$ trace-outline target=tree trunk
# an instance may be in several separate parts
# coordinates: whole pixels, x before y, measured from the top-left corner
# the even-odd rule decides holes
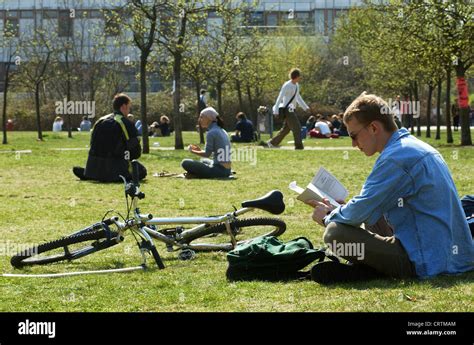
[[[432,98],[433,88],[433,84],[430,82],[428,85],[428,92],[427,111],[427,121],[426,138],[430,138],[431,136],[431,130],[430,128],[431,124]]]
[[[239,111],[244,111],[242,96],[241,83],[239,79],[237,77],[235,81],[236,83],[236,88],[238,97],[239,107]]]
[[[254,126],[258,126],[257,120],[257,114],[254,107],[253,96],[252,98],[251,89],[249,83],[246,84],[246,89],[249,105],[250,110],[249,115],[253,122]]]
[[[219,80],[216,85],[217,96],[218,104],[218,112],[221,116],[222,112],[222,90],[223,82]]]
[[[446,70],[446,72],[447,85],[446,86],[446,116],[447,138],[447,143],[453,143],[452,129],[451,126],[451,110],[450,97],[451,71],[451,67],[449,64]]]
[[[417,130],[416,134],[418,137],[421,136],[421,107],[418,107],[418,113],[416,119]],[[416,80],[413,85],[413,93],[415,102],[417,105],[421,103],[419,103],[418,84]],[[413,107],[413,102],[412,105]]]
[[[200,114],[199,100],[200,100],[201,85],[197,80],[195,84],[196,85],[196,89],[197,103],[198,104],[197,109],[197,119],[199,118]],[[200,144],[204,144],[205,143],[204,136],[204,131],[200,124],[198,119],[199,136],[200,138]]]
[[[182,125],[180,109],[181,76],[181,72],[182,54],[179,52],[174,55],[174,62],[173,71],[174,83],[173,104],[174,119],[175,141],[175,149],[184,149],[182,134]]]
[[[466,107],[460,107],[459,112],[460,121],[461,129],[461,146],[472,146],[472,141],[470,127],[469,111],[470,109],[468,104]],[[464,63],[460,60],[456,68],[456,72],[457,78],[463,78],[467,84],[467,80],[465,78],[465,70]],[[462,96],[460,86],[457,81],[456,85],[458,96],[458,100],[460,100]],[[467,90],[467,96],[469,99],[469,94]]]
[[[2,125],[3,131],[3,139],[2,144],[7,144],[7,131],[6,127],[7,123],[7,98],[9,83],[9,76],[10,64],[8,61],[5,73],[4,93],[3,96],[3,106],[2,121],[3,127]]]
[[[140,98],[141,102],[140,107],[142,127],[142,133],[143,151],[144,155],[149,153],[149,139],[148,134],[147,111],[147,93],[146,74],[146,70],[147,60],[148,54],[142,52],[140,58]]]
[[[441,136],[440,134],[441,118],[441,106],[442,86],[442,79],[438,79],[437,92],[437,102],[436,109],[437,107],[436,118],[436,127],[437,125],[436,132],[436,140],[440,140]]]
[[[67,117],[68,121],[68,138],[72,138],[72,120],[71,115],[68,111]],[[68,71],[67,84],[67,101],[68,103],[70,99],[71,101],[71,89],[69,73]]]
[[[40,84],[36,84],[35,87],[35,102],[36,116],[37,124],[38,140],[43,140],[43,138],[41,126],[40,105],[40,94],[39,96],[40,90]]]
[[[71,89],[70,74],[70,70],[68,53],[68,49],[67,47],[65,54],[65,59],[67,75],[66,86],[66,95],[67,101],[68,103],[71,99]],[[67,118],[68,134],[68,138],[72,138],[72,120],[71,115],[68,111]]]
[[[415,133],[414,125],[413,108],[410,106],[408,106],[409,112],[408,116],[409,118],[409,125],[411,134],[414,135]],[[411,85],[410,84],[409,91],[409,98],[410,104],[413,100],[413,93]]]

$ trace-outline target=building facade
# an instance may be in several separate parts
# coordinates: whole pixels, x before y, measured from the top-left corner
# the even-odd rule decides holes
[[[100,58],[103,62],[123,60],[137,61],[138,55],[137,50],[131,45],[117,44],[117,39],[124,42],[132,34],[122,30],[108,13],[114,14],[114,9],[125,4],[125,0],[0,0],[0,92],[3,91],[6,64],[12,60],[9,53],[16,40],[24,39],[40,28],[55,35],[55,39],[63,42],[68,41],[81,47],[81,53],[90,58],[92,53],[97,54],[97,44],[92,37],[99,37],[106,38]],[[271,31],[283,25],[297,27],[307,34],[319,33],[327,38],[333,32],[338,16],[352,7],[362,5],[362,0],[260,0],[256,6],[252,5],[247,13],[249,26],[256,27],[265,31]],[[214,13],[209,13],[207,20],[209,24],[219,20]],[[4,36],[6,30],[13,38],[8,43]],[[241,0],[249,4],[254,4],[254,0]],[[15,69],[14,63],[10,62],[11,69]]]

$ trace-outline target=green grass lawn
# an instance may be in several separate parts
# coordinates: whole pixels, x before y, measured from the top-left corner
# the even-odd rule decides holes
[[[284,283],[249,282],[229,283],[225,279],[226,261],[225,253],[200,253],[193,261],[178,261],[175,253],[167,253],[164,244],[157,242],[158,249],[165,260],[166,269],[118,274],[79,276],[63,278],[0,278],[0,311],[474,311],[474,273],[453,277],[442,277],[421,281],[376,280],[369,283],[347,284],[325,287],[309,281]],[[142,187],[147,196],[140,204],[142,212],[151,212],[155,216],[200,216],[224,213],[244,200],[258,197],[273,189],[281,189],[288,207],[280,217],[288,224],[283,240],[306,236],[317,246],[321,244],[323,229],[311,220],[311,208],[293,199],[294,195],[286,186],[293,180],[304,186],[321,165],[335,174],[353,195],[359,191],[376,158],[369,158],[355,150],[346,149],[352,145],[348,138],[334,140],[305,140],[306,147],[340,147],[340,150],[307,150],[303,151],[258,149],[254,165],[244,161],[233,163],[238,179],[230,181],[189,180],[153,177],[152,173],[162,171],[181,172],[180,161],[191,156],[187,151],[154,150],[140,159],[150,172]],[[37,142],[34,132],[9,132],[9,145],[1,145],[0,152],[0,234],[2,243],[40,243],[58,238],[101,219],[107,210],[114,209],[124,213],[125,205],[122,184],[101,184],[78,181],[71,171],[72,165],[85,165],[89,133],[74,133],[74,138],[68,139],[66,133],[54,134],[48,132],[44,142]],[[141,263],[141,257],[131,235],[122,244],[71,263],[61,263],[18,270],[11,268],[9,253],[0,255],[0,272],[5,273],[52,273],[136,266]],[[439,149],[450,168],[460,195],[473,194],[474,149],[447,144],[444,133],[441,141],[427,140]],[[172,138],[151,138],[151,148],[174,146]],[[198,142],[196,133],[185,132],[184,137],[185,145]],[[85,150],[55,150],[59,148],[81,148]],[[454,142],[459,143],[459,133],[455,131]],[[15,150],[31,150],[31,153],[15,153]],[[416,298],[410,301],[405,295]],[[239,143],[240,148],[248,147]]]

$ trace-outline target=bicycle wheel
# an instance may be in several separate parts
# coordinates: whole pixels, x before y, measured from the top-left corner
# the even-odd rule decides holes
[[[110,247],[119,243],[117,240],[118,233],[113,231],[108,233],[102,228],[98,229],[97,224],[73,234],[54,241],[51,241],[23,251],[12,257],[11,262],[12,266],[16,268],[21,268],[25,266],[42,265],[66,260],[71,261],[90,254]],[[95,242],[85,244],[91,240]],[[104,239],[103,242],[99,240]]]
[[[266,236],[278,236],[284,233],[286,229],[286,225],[284,221],[276,218],[249,218],[247,219],[239,219],[230,223],[232,231],[236,239],[238,244],[249,241],[257,237]],[[226,250],[224,251],[232,250],[233,246],[230,240],[225,223],[220,223],[205,228],[186,238],[186,242],[189,248],[199,251]],[[195,240],[197,242],[190,243]]]

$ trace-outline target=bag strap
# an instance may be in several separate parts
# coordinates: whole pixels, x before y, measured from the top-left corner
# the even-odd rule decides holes
[[[298,84],[296,84],[296,90],[294,94],[290,100],[286,105],[284,108],[286,108],[284,109],[288,108],[289,104],[291,104],[291,103],[295,97],[298,92]]]
[[[127,130],[123,121],[123,115],[115,113],[114,118],[114,119],[120,126],[123,132],[127,142],[128,141],[130,140],[129,135]]]

